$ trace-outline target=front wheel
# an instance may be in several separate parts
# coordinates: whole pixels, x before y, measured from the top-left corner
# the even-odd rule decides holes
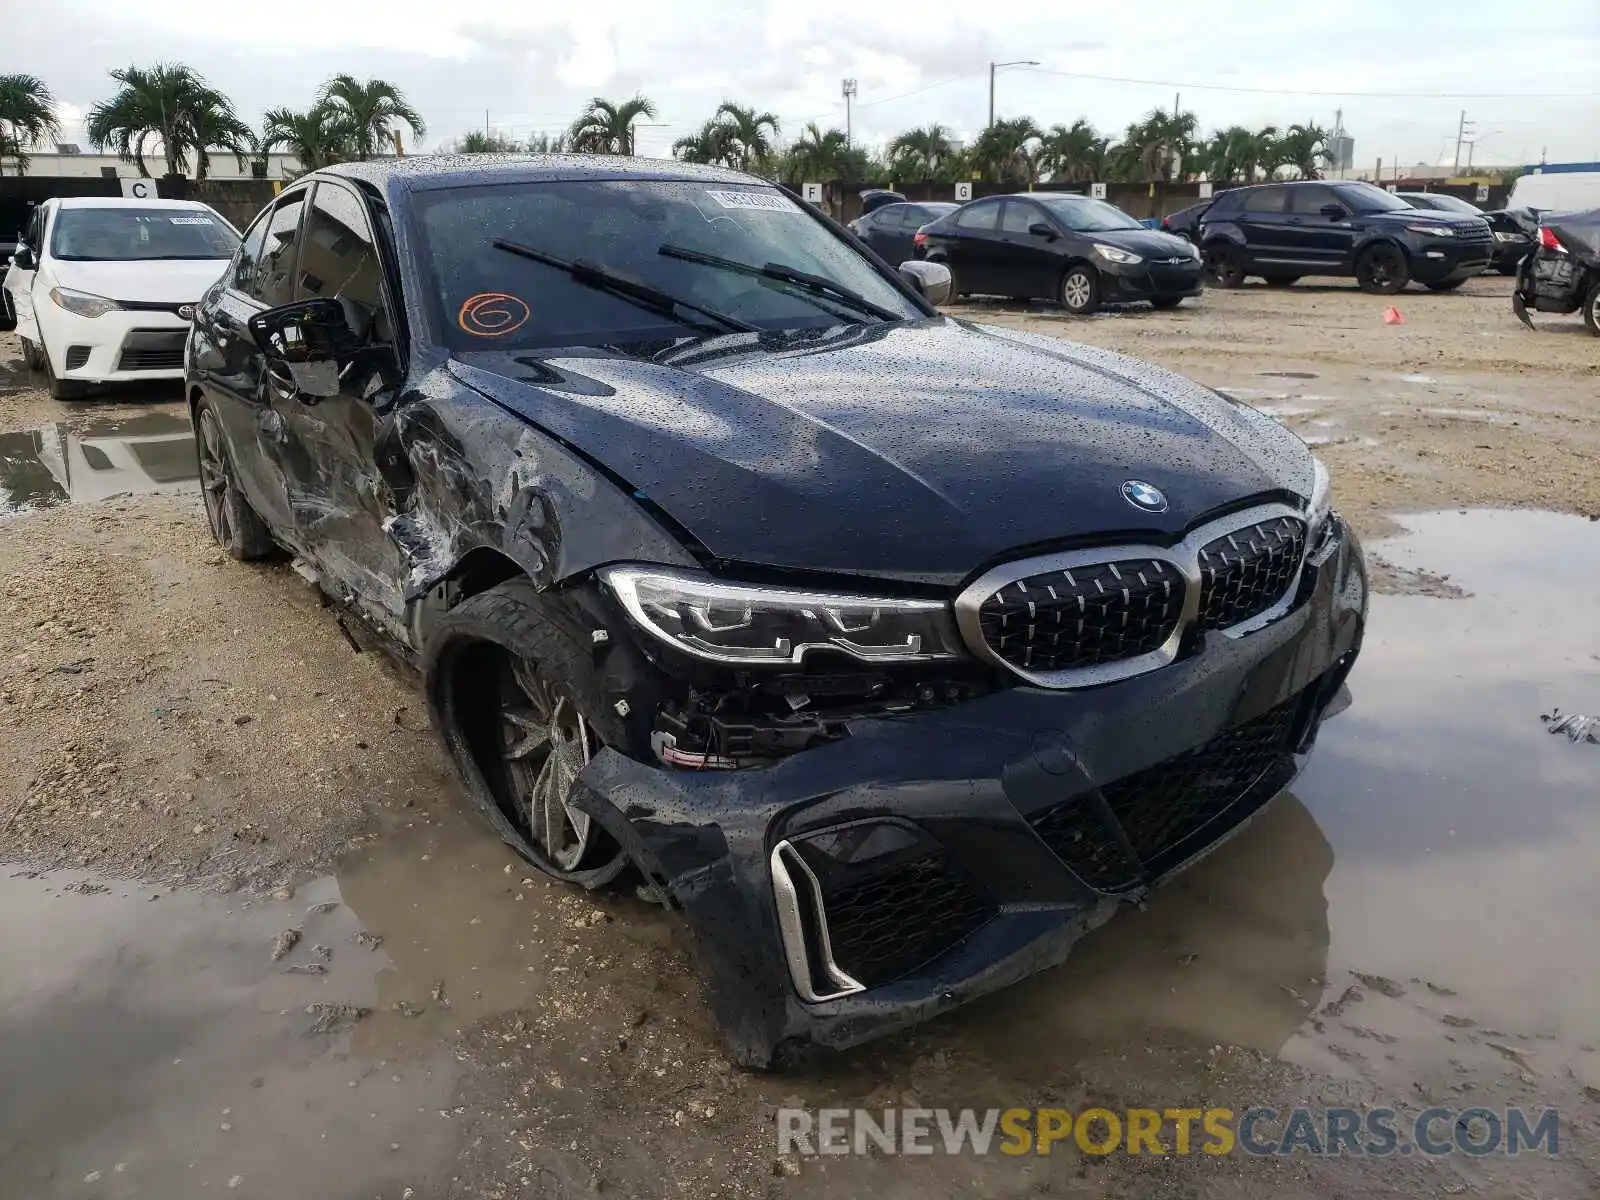
[[[72,380],[61,380],[56,376],[47,350],[42,347],[36,352],[46,376],[48,392],[52,399],[60,401],[72,401],[81,399],[87,394],[88,388],[84,382]]]
[[[1591,335],[1600,337],[1600,278],[1597,278],[1591,287],[1586,298],[1584,308],[1584,319],[1586,327]]]
[[[1380,243],[1367,249],[1358,260],[1355,272],[1359,287],[1370,294],[1390,295],[1398,293],[1404,289],[1410,279],[1409,268],[1404,252],[1397,246],[1391,243]]]
[[[1457,279],[1425,284],[1429,290],[1440,292],[1454,291],[1462,286],[1467,281],[1464,279]]]
[[[613,881],[629,863],[624,850],[597,820],[572,804],[575,781],[602,746],[625,740],[625,721],[605,699],[593,665],[593,649],[551,612],[529,579],[517,577],[470,598],[440,619],[425,650],[423,667],[430,710],[472,802],[503,840],[538,870],[560,881],[595,888]]]
[[[1060,299],[1063,306],[1068,312],[1078,316],[1090,315],[1098,309],[1100,301],[1100,287],[1098,274],[1095,269],[1085,264],[1079,264],[1070,268],[1063,276],[1060,287]]]
[[[1226,242],[1217,242],[1207,247],[1203,254],[1206,272],[1217,286],[1224,289],[1232,289],[1241,286],[1245,278],[1244,263],[1240,250]]]
[[[236,560],[246,561],[265,558],[273,551],[274,543],[269,530],[242,493],[218,417],[210,405],[202,401],[194,414],[199,479],[209,527],[217,544]]]

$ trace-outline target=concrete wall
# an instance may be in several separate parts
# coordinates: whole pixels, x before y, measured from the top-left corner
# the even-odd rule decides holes
[[[26,176],[46,178],[98,178],[110,170],[115,178],[138,178],[138,170],[135,164],[123,161],[114,155],[90,153],[67,155],[52,152],[35,152],[30,154]],[[247,156],[242,165],[228,152],[213,152],[209,157],[208,179],[251,179],[251,158]],[[300,165],[294,155],[274,153],[267,156],[267,175],[269,179],[286,180],[300,173]],[[146,164],[152,175],[164,173],[164,160],[158,153],[146,155]],[[4,165],[8,174],[15,171],[14,165],[8,162]],[[193,162],[188,173],[193,174]]]

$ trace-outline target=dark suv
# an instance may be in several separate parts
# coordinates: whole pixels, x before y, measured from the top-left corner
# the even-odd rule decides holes
[[[1452,290],[1488,266],[1494,242],[1485,219],[1448,212],[1419,210],[1385,190],[1360,181],[1301,181],[1236,188],[1217,197],[1202,219],[1199,238],[1208,272],[1218,286],[1232,289],[1254,274],[1272,285],[1289,285],[1306,275],[1354,276],[1362,290],[1379,294],[1396,294],[1412,279],[1434,290]]]

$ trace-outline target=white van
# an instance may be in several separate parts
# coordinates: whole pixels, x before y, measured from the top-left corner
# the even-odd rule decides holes
[[[1525,174],[1515,181],[1505,207],[1509,209],[1528,209],[1561,212],[1585,211],[1600,208],[1600,171],[1557,172]]]

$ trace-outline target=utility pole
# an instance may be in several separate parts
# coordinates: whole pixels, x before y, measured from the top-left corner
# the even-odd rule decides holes
[[[998,69],[1013,66],[1039,66],[1039,62],[1032,60],[1018,60],[1006,62],[989,62],[989,102],[987,127],[992,127],[995,121],[995,77]]]
[[[847,148],[853,144],[853,133],[851,103],[853,99],[857,94],[857,80],[853,78],[847,78],[842,81],[841,91],[846,105],[847,129],[846,128]]]
[[[1453,173],[1459,174],[1462,146],[1467,140],[1467,135],[1475,132],[1475,125],[1466,120],[1466,110],[1462,109],[1458,124],[1458,132],[1453,167]]]
[[[486,107],[484,117],[484,131],[487,138],[490,134],[490,118],[489,109]]]

